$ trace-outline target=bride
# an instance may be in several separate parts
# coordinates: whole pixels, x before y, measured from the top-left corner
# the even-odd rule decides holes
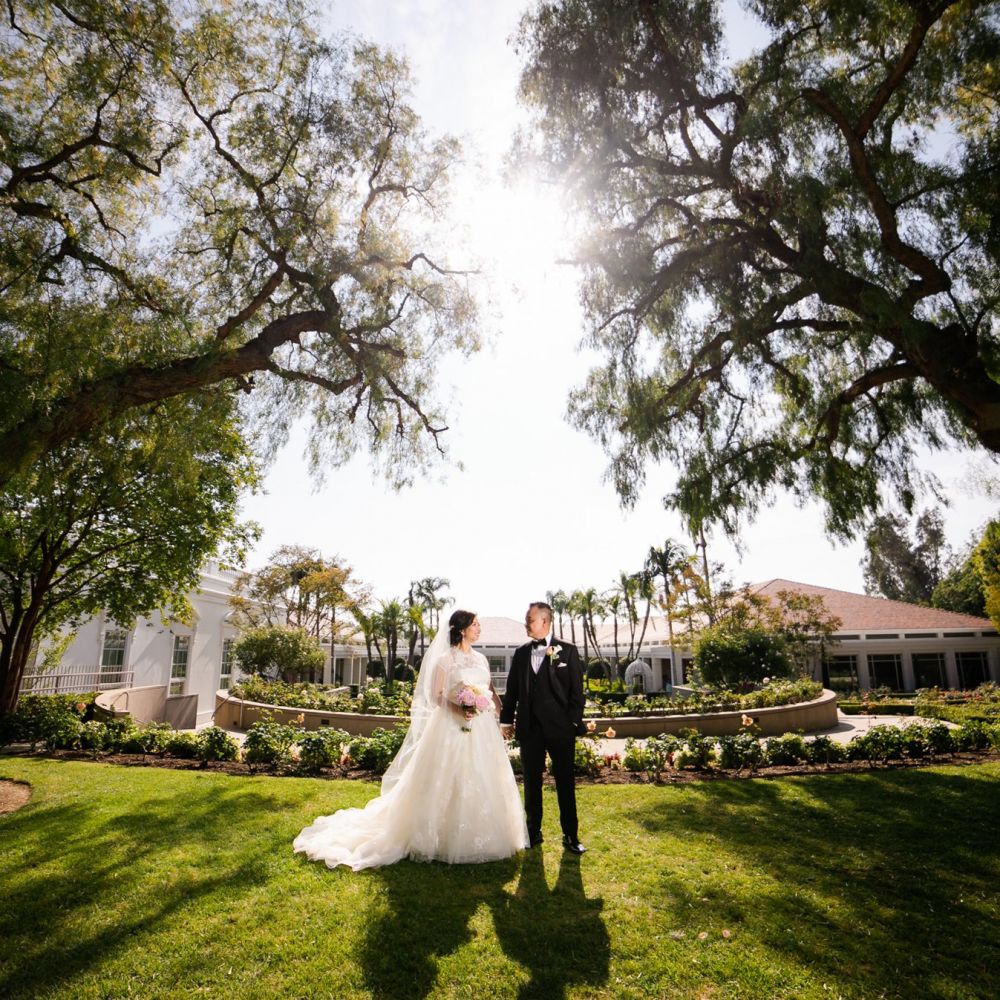
[[[381,794],[362,809],[351,808],[318,818],[295,838],[293,849],[329,866],[346,865],[356,870],[395,863],[405,856],[418,861],[440,860],[455,864],[503,859],[528,846],[526,823],[518,790],[496,719],[500,701],[492,689],[487,659],[471,647],[481,632],[475,613],[459,610],[452,613],[448,629],[441,629],[424,656],[414,691],[410,727],[401,748],[382,779]]]

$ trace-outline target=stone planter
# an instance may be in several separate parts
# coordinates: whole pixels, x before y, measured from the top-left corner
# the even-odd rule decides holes
[[[833,691],[825,690],[814,701],[765,708],[707,713],[639,716],[621,716],[614,718],[596,718],[586,720],[595,722],[599,734],[611,726],[618,738],[655,736],[665,732],[675,734],[682,729],[695,729],[707,735],[716,736],[737,734],[742,728],[742,716],[746,714],[753,718],[761,734],[765,736],[780,735],[786,732],[808,732],[836,727],[838,721],[836,695]]]
[[[744,714],[750,715],[764,736],[800,731],[807,732],[835,727],[837,723],[836,693],[825,689],[819,698],[809,702],[751,710],[745,713],[741,710],[700,714],[641,716],[624,716],[592,719],[600,734],[612,727],[618,738],[655,736],[664,733],[675,733],[684,728],[695,729],[707,735],[718,736],[738,733],[742,729],[741,720]],[[328,727],[342,729],[353,735],[369,736],[374,729],[408,724],[408,720],[401,717],[293,708],[245,701],[234,698],[228,691],[217,691],[214,723],[224,728],[244,730],[266,715],[283,724],[301,724],[307,731]]]

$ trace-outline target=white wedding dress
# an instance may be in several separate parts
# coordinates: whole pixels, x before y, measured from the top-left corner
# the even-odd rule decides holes
[[[458,684],[474,685],[488,691],[490,679],[488,662],[482,654],[452,647],[435,663],[434,702],[410,747],[406,743],[382,782],[382,793],[361,809],[351,808],[318,818],[295,838],[293,849],[332,867],[344,865],[356,870],[391,864],[405,857],[421,861],[439,860],[451,863],[469,863],[503,859],[528,846],[526,822],[517,787],[491,702],[490,707],[467,722],[445,702]]]

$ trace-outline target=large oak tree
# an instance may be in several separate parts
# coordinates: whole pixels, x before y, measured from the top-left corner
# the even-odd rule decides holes
[[[591,224],[577,263],[584,267],[583,300],[592,325],[591,341],[606,357],[570,404],[574,421],[597,436],[611,454],[613,479],[626,502],[634,497],[650,462],[670,459],[681,471],[669,501],[695,525],[717,520],[732,532],[780,489],[825,500],[830,531],[849,536],[888,495],[910,510],[921,481],[913,461],[917,448],[976,445],[1000,453],[1000,395],[998,355],[1000,114],[998,110],[998,4],[971,0],[751,0],[744,5],[770,29],[770,44],[738,63],[724,59],[719,3],[708,0],[546,0],[537,4],[522,25],[523,95],[535,112],[537,127],[524,148],[571,188]]]
[[[433,391],[434,367],[442,352],[476,346],[466,277],[450,269],[439,223],[449,170],[459,153],[455,141],[428,139],[409,105],[406,63],[354,40],[322,40],[298,0],[254,0],[234,5],[217,0],[10,0],[0,36],[0,420],[0,488],[53,450],[135,408],[209,386],[252,391],[249,409],[263,442],[281,438],[296,415],[311,414],[315,463],[344,461],[359,445],[371,446],[400,481],[437,441],[442,425]]]

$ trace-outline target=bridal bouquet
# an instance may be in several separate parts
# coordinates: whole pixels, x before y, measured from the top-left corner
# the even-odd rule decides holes
[[[459,684],[452,690],[452,701],[462,708],[467,722],[491,706],[492,700],[488,693],[478,686],[463,684]],[[470,732],[471,728],[467,723],[461,727],[463,732]]]

